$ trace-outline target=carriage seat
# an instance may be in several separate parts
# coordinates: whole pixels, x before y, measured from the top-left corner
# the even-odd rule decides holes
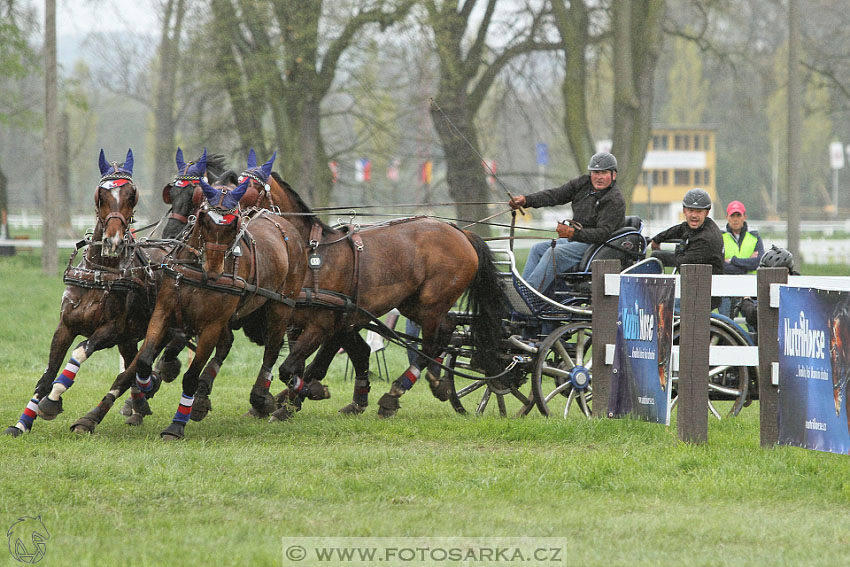
[[[643,227],[642,219],[636,215],[625,216],[625,225],[614,231],[604,244],[595,244],[588,247],[578,265],[569,272],[584,273],[589,272],[591,261],[598,259],[617,259],[621,261],[621,270],[646,255],[646,239],[640,234]]]

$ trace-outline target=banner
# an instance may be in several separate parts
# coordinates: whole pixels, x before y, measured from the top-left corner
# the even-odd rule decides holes
[[[778,333],[779,347],[779,444],[795,446],[821,451],[846,454],[850,451],[850,425],[848,419],[847,382],[850,375],[850,293],[803,288],[780,287],[780,295]]]
[[[671,390],[670,386],[671,372],[673,311],[675,292],[675,281],[671,278],[653,278],[634,276],[621,276],[617,328],[609,404],[609,417],[620,417],[628,415],[647,421],[669,425],[670,420]]]
[[[332,182],[337,184],[339,175],[339,165],[337,161],[329,161],[328,164],[330,170],[332,174]]]

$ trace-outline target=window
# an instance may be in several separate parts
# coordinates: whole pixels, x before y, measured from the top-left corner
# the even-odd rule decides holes
[[[674,185],[690,185],[690,170],[678,170],[674,170]]]
[[[694,185],[698,186],[702,185],[702,172],[703,171],[697,170],[695,171],[694,172]]]
[[[694,139],[694,150],[700,150],[700,146],[701,136],[695,134]]]
[[[662,180],[661,184],[664,185],[669,185],[668,171],[664,170],[663,172],[662,170]]]
[[[668,143],[667,139],[668,139],[666,135],[653,135],[652,140],[652,150],[666,150],[668,147]]]
[[[690,136],[686,135],[676,135],[674,141],[674,150],[690,150]]]
[[[703,139],[703,149],[707,152],[710,148],[709,140],[709,136],[704,134]]]
[[[710,180],[710,174],[709,170],[705,170],[703,173],[703,179],[704,177],[703,183],[706,185],[710,185],[711,181]]]

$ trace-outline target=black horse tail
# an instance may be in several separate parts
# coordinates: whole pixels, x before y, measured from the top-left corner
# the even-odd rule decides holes
[[[478,235],[469,231],[464,232],[478,255],[478,268],[475,277],[467,290],[467,312],[470,316],[471,345],[473,349],[472,366],[485,371],[486,375],[494,375],[504,370],[503,365],[497,356],[503,336],[502,325],[503,318],[507,315],[506,302],[499,281],[499,273],[495,266],[493,254],[486,242]]]

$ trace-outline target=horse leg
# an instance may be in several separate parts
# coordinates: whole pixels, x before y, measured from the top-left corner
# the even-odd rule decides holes
[[[441,352],[442,348],[439,337],[445,337],[445,330],[441,330],[441,321],[432,318],[422,322],[422,352],[410,366],[392,384],[389,392],[385,393],[378,401],[378,417],[391,417],[395,415],[400,407],[399,398],[415,384],[424,368],[430,359],[436,360],[437,355]],[[432,392],[435,386],[432,385]]]
[[[185,426],[189,421],[195,394],[197,390],[201,371],[212,353],[213,349],[226,326],[226,320],[221,322],[217,321],[204,327],[198,337],[198,342],[194,359],[183,376],[182,385],[183,389],[180,402],[171,424],[160,434],[164,442],[185,438]]]
[[[294,344],[290,343],[290,353],[279,368],[279,379],[287,384],[287,389],[281,392],[277,397],[277,401],[281,403],[281,407],[287,406],[294,406],[296,412],[300,408],[300,404],[306,395],[310,391],[302,377],[305,371],[305,361],[316,349],[322,342],[322,335],[323,329],[317,326],[311,326],[301,332]],[[259,380],[254,389],[258,389]],[[321,394],[317,388],[315,394]],[[268,384],[264,390],[268,392]],[[252,403],[256,410],[257,406]],[[254,395],[252,390],[252,400]]]
[[[100,424],[117,399],[121,397],[132,385],[136,390],[135,379],[137,359],[133,358],[126,366],[125,370],[118,375],[107,393],[95,407],[72,424],[70,430],[76,433],[93,433],[97,425]],[[138,351],[134,342],[127,345],[119,345],[119,349],[126,353]],[[138,423],[131,423],[130,418],[125,421],[130,425],[142,424],[140,419]]]
[[[38,401],[49,392],[51,384],[56,377],[60,366],[72,342],[76,336],[61,320],[52,338],[47,368],[37,383],[33,396],[26,405],[18,421],[13,425],[7,428],[4,433],[16,437],[31,430],[38,415]]]
[[[427,358],[420,361],[421,364],[427,364],[426,378],[432,393],[439,401],[447,401],[451,395],[452,387],[451,381],[447,379],[443,379],[441,375],[442,369],[442,364],[446,353],[441,349],[448,344],[454,331],[455,325],[446,318],[440,324],[435,342],[434,352],[440,354],[431,361],[426,362]]]
[[[358,332],[349,332],[344,335],[341,342],[354,367],[354,389],[352,402],[339,410],[339,413],[347,415],[357,415],[363,413],[368,405],[368,396],[370,391],[369,360],[371,349],[368,344]]]
[[[155,366],[154,372],[162,382],[170,383],[180,374],[181,362],[177,357],[184,347],[188,344],[188,340],[182,332],[176,332],[167,345]],[[152,413],[146,401],[146,396],[135,386],[131,386],[131,396],[126,400],[119,413],[128,418],[125,422],[129,425],[140,425],[144,415],[151,415]]]
[[[234,340],[234,336],[232,330],[228,327],[224,328],[215,349],[215,354],[209,361],[200,376],[194,403],[192,407],[191,418],[194,421],[202,421],[211,410],[211,403],[209,399],[213,383],[219,371],[221,366],[228,355]]]
[[[62,402],[61,397],[73,384],[80,367],[94,352],[115,344],[114,339],[116,332],[114,324],[106,324],[97,328],[88,339],[84,340],[73,350],[70,358],[64,370],[52,383],[48,393],[39,399],[37,412],[39,416],[46,420],[52,420],[62,412]]]

